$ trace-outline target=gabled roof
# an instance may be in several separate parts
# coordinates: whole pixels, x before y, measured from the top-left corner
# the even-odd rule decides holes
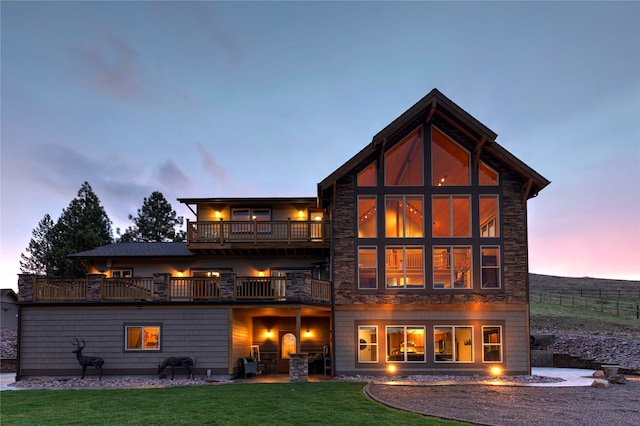
[[[192,257],[193,253],[187,249],[186,243],[182,242],[123,242],[97,247],[91,250],[75,253],[68,256],[74,258],[101,258],[124,257]]]
[[[421,124],[430,122],[434,115],[453,126],[478,146],[498,159],[523,178],[527,185],[526,198],[532,198],[550,182],[495,142],[497,134],[481,123],[436,89],[433,90],[374,136],[372,142],[321,182],[318,184],[319,196],[336,182],[378,151],[383,149],[388,140],[393,138],[403,131],[409,131]]]

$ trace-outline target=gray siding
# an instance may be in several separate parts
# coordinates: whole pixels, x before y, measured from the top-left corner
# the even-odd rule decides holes
[[[84,339],[86,344],[83,354],[89,356],[101,356],[105,361],[103,369],[105,375],[133,374],[155,374],[157,365],[164,359],[171,356],[188,356],[194,358],[196,362],[194,371],[201,374],[210,368],[215,375],[226,375],[229,369],[228,354],[228,308],[195,307],[191,308],[186,307],[174,308],[145,306],[141,309],[133,306],[119,308],[73,307],[45,308],[31,307],[22,309],[22,324],[20,340],[20,376],[41,375],[79,375],[81,371],[73,350],[73,338]],[[150,325],[161,324],[161,351],[124,351],[124,325]],[[88,375],[95,374],[89,367]]]
[[[426,327],[425,345],[426,363],[393,363],[398,369],[398,374],[437,374],[444,373],[488,375],[488,363],[483,363],[481,354],[482,346],[481,326],[501,325],[503,329],[503,369],[510,374],[529,374],[528,359],[529,338],[526,319],[527,313],[522,311],[505,311],[495,310],[474,312],[413,310],[414,311],[391,312],[379,310],[341,310],[335,312],[335,322],[334,326],[335,344],[340,350],[335,353],[335,367],[337,375],[372,374],[385,374],[388,364],[385,360],[386,337],[385,332],[385,325],[422,325]],[[433,363],[433,329],[433,325],[474,325],[474,347],[475,359],[473,363]],[[359,344],[357,336],[357,325],[378,325],[379,362],[373,364],[357,365],[357,352]]]

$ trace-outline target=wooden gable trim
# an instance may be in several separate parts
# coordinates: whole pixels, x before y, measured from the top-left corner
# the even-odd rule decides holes
[[[522,201],[522,205],[525,206],[532,188],[533,184],[533,179],[529,179],[526,183],[523,188]]]
[[[473,171],[478,171],[478,168],[480,159],[480,155],[484,146],[487,141],[486,137],[483,137],[479,143],[476,146],[473,153]]]

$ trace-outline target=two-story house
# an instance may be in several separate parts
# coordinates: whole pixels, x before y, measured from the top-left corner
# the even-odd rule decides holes
[[[238,359],[259,352],[264,373],[287,372],[291,353],[331,353],[332,374],[383,374],[392,366],[400,374],[484,374],[496,364],[511,375],[530,373],[528,319],[527,201],[550,183],[495,142],[496,134],[435,89],[376,135],[361,151],[318,184],[316,197],[286,198],[200,198],[178,199],[192,210],[195,219],[187,222],[187,243],[119,243],[72,255],[84,263],[89,273],[86,280],[50,280],[22,274],[19,280],[20,320],[20,351],[17,376],[78,374],[71,341],[76,338],[87,341],[85,352],[105,358],[104,374],[154,374],[156,365],[167,356],[190,356],[196,359],[195,373],[228,376],[238,373]]]

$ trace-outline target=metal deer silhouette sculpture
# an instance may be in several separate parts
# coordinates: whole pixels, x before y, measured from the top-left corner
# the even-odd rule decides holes
[[[175,379],[174,378],[174,367],[182,367],[186,368],[188,373],[187,378],[192,378],[191,366],[194,365],[193,359],[188,357],[170,357],[165,359],[162,363],[158,365],[157,373],[160,374],[167,366],[171,366],[171,380]]]
[[[82,367],[82,379],[84,379],[87,366],[94,366],[99,373],[99,380],[101,380],[102,372],[102,365],[104,364],[104,360],[101,357],[85,356],[82,355],[82,351],[86,345],[84,339],[82,339],[82,346],[76,337],[75,338],[73,344],[77,346],[76,350],[71,351],[76,354],[78,361]]]

